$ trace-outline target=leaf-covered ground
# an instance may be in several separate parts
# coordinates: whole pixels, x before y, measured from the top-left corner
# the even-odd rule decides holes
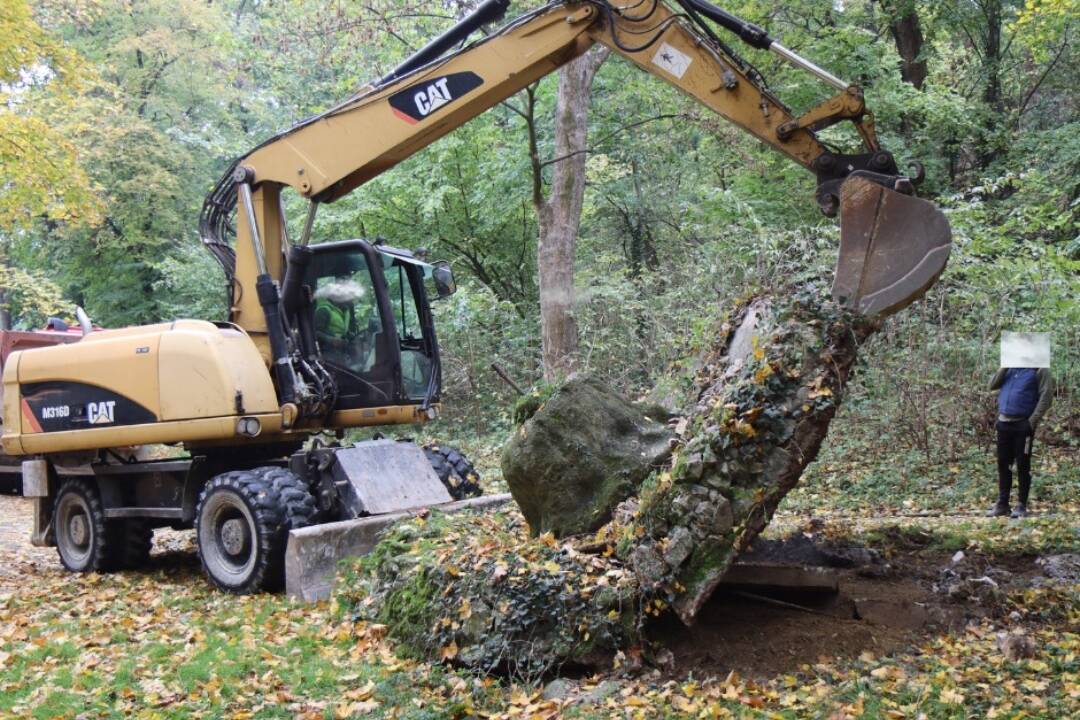
[[[631,658],[618,658],[619,669],[554,685],[516,683],[414,661],[398,654],[384,624],[357,622],[332,604],[302,605],[274,595],[236,598],[213,592],[201,580],[188,536],[165,532],[150,571],[102,576],[75,576],[62,572],[51,550],[33,549],[24,539],[30,518],[25,500],[0,497],[0,536],[8,560],[0,581],[0,717],[446,718],[864,717],[869,718],[1068,717],[1080,714],[1080,585],[1055,584],[1009,592],[1003,613],[951,634],[926,634],[901,651],[881,654],[868,647],[859,656],[823,657],[771,677],[748,678],[737,670],[707,675],[685,666],[665,673],[648,669],[628,671]],[[820,532],[864,540],[885,554],[948,553],[957,548],[992,561],[1080,549],[1080,510],[1074,506],[1019,523],[959,517],[875,518],[826,522]],[[1033,656],[1009,661],[999,646],[999,632],[1020,632],[1032,641]],[[771,535],[797,528],[806,520],[782,514]]]

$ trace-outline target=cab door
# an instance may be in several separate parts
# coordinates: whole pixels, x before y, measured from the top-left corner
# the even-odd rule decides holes
[[[334,376],[338,386],[337,410],[396,405],[402,396],[400,374],[401,359],[393,309],[388,299],[381,258],[366,241],[354,240],[313,246],[314,254],[303,282],[310,294],[315,338],[323,363]]]

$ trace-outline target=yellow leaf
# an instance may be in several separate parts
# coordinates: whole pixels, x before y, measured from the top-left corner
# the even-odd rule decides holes
[[[754,377],[755,383],[762,384],[769,377],[774,374],[773,368],[768,364],[764,364],[755,372]]]
[[[940,700],[942,703],[954,705],[960,705],[964,702],[965,698],[963,693],[953,689],[948,688],[941,691],[940,696]]]
[[[453,641],[448,645],[443,647],[440,651],[440,660],[447,661],[454,659],[458,655],[459,649],[455,642]]]
[[[739,420],[734,423],[733,431],[747,438],[752,438],[756,436],[756,431],[751,424]]]
[[[373,681],[368,681],[364,686],[345,692],[343,697],[348,700],[353,701],[363,701],[369,699],[373,694],[375,686]]]

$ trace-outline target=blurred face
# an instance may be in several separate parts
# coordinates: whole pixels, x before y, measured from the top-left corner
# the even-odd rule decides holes
[[[338,305],[352,305],[360,301],[365,296],[365,289],[361,284],[350,278],[338,278],[330,282],[326,283],[319,287],[314,294],[315,299],[326,299]]]

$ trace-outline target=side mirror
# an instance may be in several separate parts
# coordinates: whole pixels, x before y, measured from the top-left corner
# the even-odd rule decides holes
[[[440,299],[448,297],[456,291],[456,286],[451,268],[449,262],[445,261],[441,261],[433,264],[432,277],[436,288],[437,294]]]

